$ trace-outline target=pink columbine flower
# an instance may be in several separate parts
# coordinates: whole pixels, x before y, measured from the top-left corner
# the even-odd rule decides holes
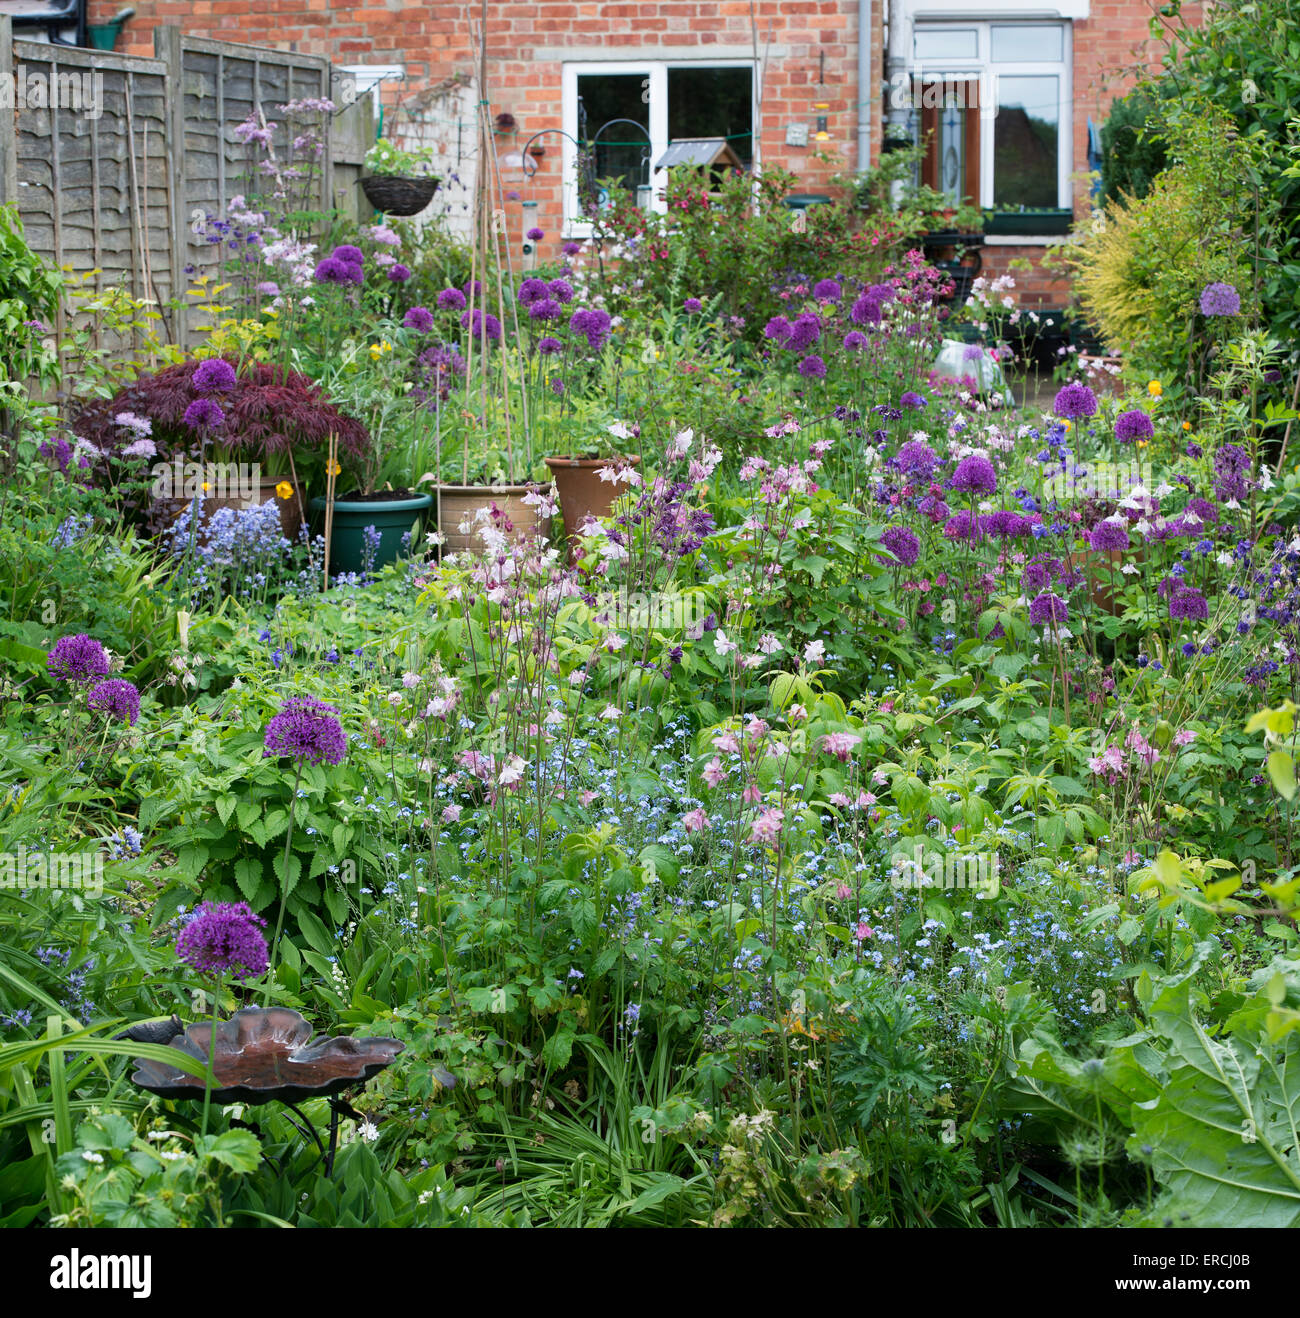
[[[703,779],[709,786],[715,788],[726,778],[727,774],[719,757],[715,755],[702,772]]]
[[[761,813],[752,821],[749,841],[754,844],[775,842],[782,831],[784,820],[784,811],[776,807],[770,807]]]
[[[726,753],[735,754],[740,754],[740,745],[734,733],[729,731],[720,734],[712,739],[712,744],[716,750]]]
[[[864,942],[869,938],[873,936],[873,931],[869,925],[864,922],[859,922],[856,927],[855,934],[856,941]]]
[[[710,821],[702,808],[696,808],[682,817],[682,823],[688,833],[707,829],[710,825]]]
[[[855,734],[841,733],[825,734],[821,739],[821,749],[826,753],[835,756],[840,762],[845,763],[849,761],[853,748],[861,741],[861,737]]]
[[[852,894],[852,889],[846,884],[841,883],[836,890],[836,898],[841,901],[850,898]]]

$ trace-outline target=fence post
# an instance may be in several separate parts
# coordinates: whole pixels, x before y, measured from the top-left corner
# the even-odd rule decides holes
[[[154,29],[155,57],[166,64],[165,156],[168,182],[169,214],[169,250],[172,297],[177,305],[172,337],[177,345],[183,349],[188,346],[189,332],[186,292],[188,281],[185,270],[188,241],[188,218],[186,212],[186,168],[182,32],[178,26],[163,25]]]
[[[0,132],[0,204],[17,203],[17,134],[15,121],[18,112],[16,108],[0,111],[8,115],[9,121]],[[15,91],[14,74],[12,22],[8,14],[0,14],[0,79],[7,85],[10,92]],[[0,96],[0,105],[10,98]],[[16,103],[17,97],[13,95],[12,100]]]

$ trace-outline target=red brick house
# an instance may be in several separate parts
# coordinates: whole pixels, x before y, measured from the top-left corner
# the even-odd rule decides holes
[[[487,90],[510,232],[520,239],[533,226],[546,231],[541,251],[582,228],[576,205],[576,142],[595,142],[596,174],[621,176],[652,207],[662,206],[656,162],[675,138],[724,138],[744,163],[774,164],[797,172],[801,192],[826,192],[833,175],[878,161],[884,133],[931,134],[930,181],[981,206],[1086,209],[1090,134],[1145,60],[1154,5],[1147,0],[638,0],[493,3],[487,7]],[[377,83],[391,136],[433,144],[447,182],[440,199],[451,224],[463,226],[475,167],[479,2],[413,5],[374,0],[135,0],[137,12],[119,44],[132,53],[151,54],[155,24],[177,24],[190,34],[323,54],[355,72],[363,89]],[[998,113],[914,104],[927,86],[946,91],[997,87]],[[988,238],[985,268],[997,272],[1016,256],[1040,257],[1051,235],[1031,233]],[[1042,304],[1062,304],[1064,286],[1020,278],[1025,296]],[[92,0],[91,22],[108,19],[119,0]]]

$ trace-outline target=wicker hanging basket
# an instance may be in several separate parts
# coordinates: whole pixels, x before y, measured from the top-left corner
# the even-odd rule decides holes
[[[428,206],[439,186],[441,180],[435,176],[414,177],[391,175],[371,175],[360,178],[359,182],[368,201],[379,211],[396,216],[410,216],[420,213]]]

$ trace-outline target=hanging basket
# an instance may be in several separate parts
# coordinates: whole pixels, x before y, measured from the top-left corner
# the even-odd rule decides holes
[[[372,175],[360,178],[359,182],[368,201],[379,211],[396,216],[410,216],[420,213],[428,206],[439,186],[441,180],[435,176],[413,177],[390,175]]]

